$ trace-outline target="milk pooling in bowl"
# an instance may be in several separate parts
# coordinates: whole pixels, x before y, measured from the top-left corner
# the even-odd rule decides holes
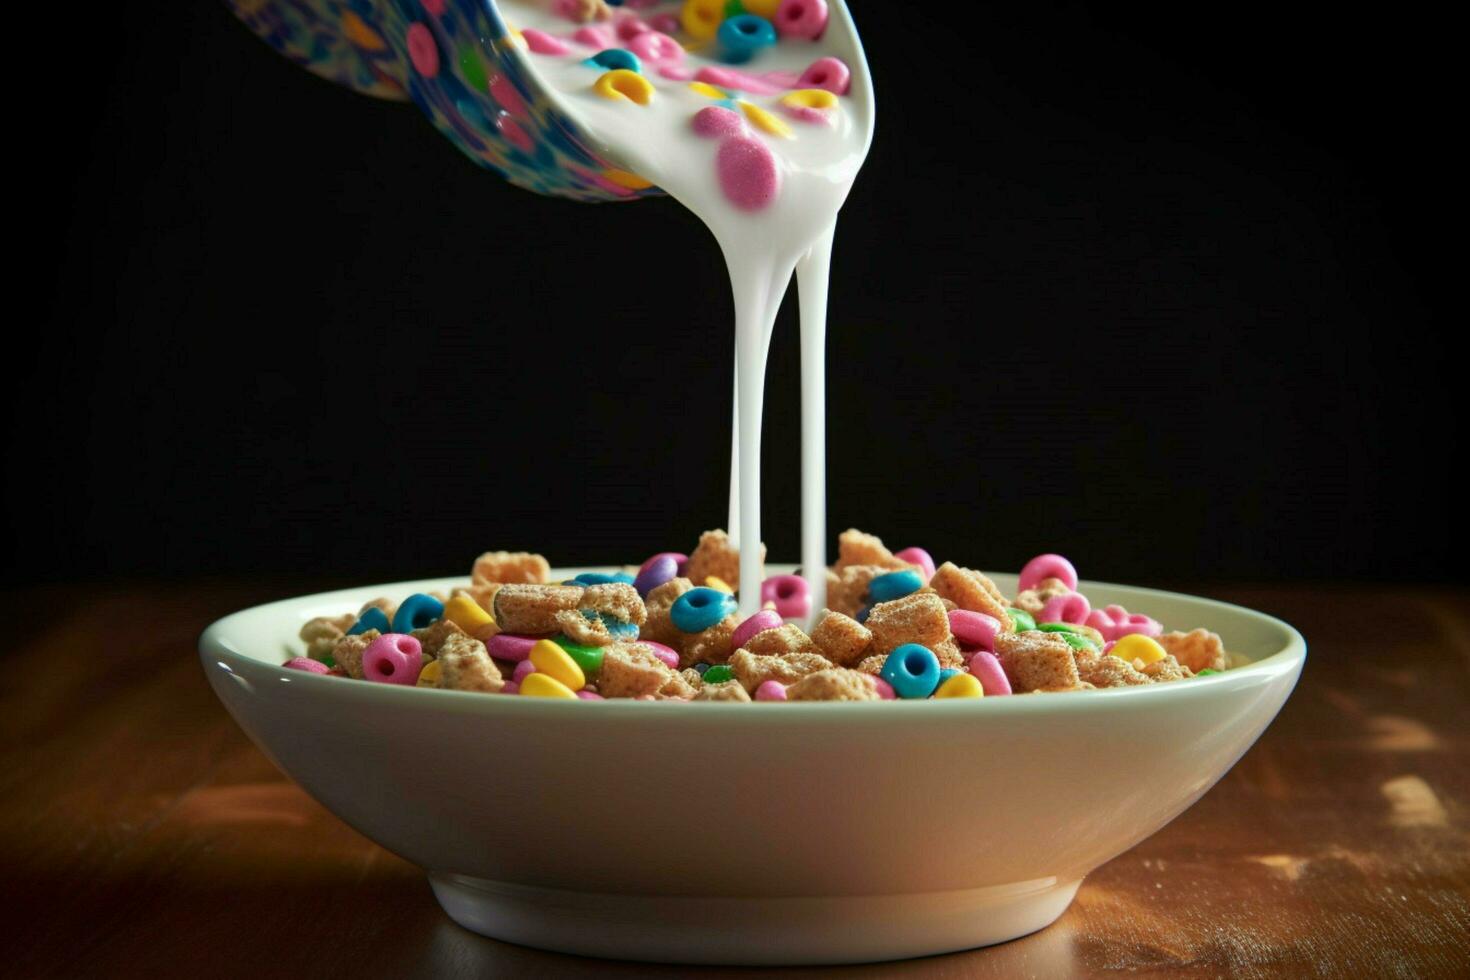
[[[766,358],[774,319],[794,270],[800,291],[802,383],[802,564],[815,612],[825,607],[825,319],[831,246],[837,216],[871,143],[874,105],[866,64],[849,14],[842,0],[745,0],[742,13],[728,16],[725,1],[607,6],[594,0],[502,0],[497,7],[525,46],[524,58],[537,77],[602,156],[623,168],[614,178],[631,188],[656,184],[700,217],[715,235],[729,268],[736,318],[735,402],[729,533],[741,547],[739,594],[741,614],[750,615],[761,606],[760,438]]]

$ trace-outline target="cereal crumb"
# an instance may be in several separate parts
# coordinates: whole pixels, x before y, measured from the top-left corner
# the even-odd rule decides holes
[[[995,640],[996,654],[1015,692],[1020,693],[1035,691],[1063,691],[1077,689],[1080,679],[1071,646],[1055,635],[1038,631],[1027,631],[1020,633],[999,633]]]
[[[1156,639],[1166,652],[1174,656],[1178,663],[1195,673],[1205,669],[1224,670],[1229,666],[1229,660],[1220,636],[1203,628],[1198,628],[1187,633],[1176,631],[1161,635]]]
[[[437,661],[440,665],[441,672],[438,686],[443,689],[492,693],[499,693],[505,684],[495,663],[488,653],[484,644],[460,631],[448,635],[440,645]]]
[[[1120,658],[1090,650],[1079,649],[1074,651],[1074,658],[1080,680],[1097,688],[1106,688],[1141,685],[1151,683],[1151,679]]]
[[[691,700],[714,701],[741,701],[748,702],[752,700],[750,696],[742,685],[736,679],[712,684],[703,684]]]
[[[1193,671],[1187,666],[1180,663],[1173,655],[1169,654],[1162,659],[1146,665],[1142,668],[1142,673],[1157,682],[1166,682],[1186,679],[1193,676]]]
[[[894,600],[873,605],[865,625],[872,635],[871,652],[885,655],[904,643],[917,643],[934,650],[951,637],[947,613],[939,596],[929,592],[919,592]]]
[[[1039,615],[1048,600],[1060,595],[1066,595],[1072,592],[1061,579],[1049,578],[1041,581],[1036,587],[1023,591],[1016,596],[1013,606],[1029,613],[1034,617]]]
[[[710,575],[722,579],[733,587],[738,587],[740,558],[739,550],[722,528],[703,532],[694,551],[690,554],[685,575],[694,583],[702,585]],[[766,550],[763,544],[760,551],[763,566]]]
[[[882,655],[873,655],[866,657],[859,662],[854,669],[862,673],[874,675],[880,674],[887,658],[886,654]]]
[[[773,655],[760,655],[743,648],[734,652],[728,660],[735,678],[749,692],[753,693],[760,684],[768,680],[775,680],[787,686],[813,673],[832,668],[832,663],[818,653],[798,652]]]
[[[917,565],[897,559],[877,536],[851,528],[838,535],[838,558],[833,567],[839,571],[850,566],[874,566],[884,570],[919,569]]]
[[[531,553],[498,551],[482,553],[474,562],[472,573],[473,582],[478,585],[494,583],[541,584],[548,583],[550,576],[550,567],[547,559],[540,555]]]
[[[787,688],[787,701],[871,701],[880,699],[876,687],[868,674],[841,668],[832,668],[811,673]]]
[[[332,649],[331,654],[338,667],[344,670],[348,676],[360,680],[365,679],[362,663],[363,654],[370,643],[382,634],[377,630],[371,629],[360,634],[345,636],[340,639]]]
[[[849,616],[830,609],[822,618],[811,635],[811,639],[826,658],[838,667],[850,667],[861,659],[872,642],[872,633],[868,628]]]
[[[941,597],[951,599],[959,608],[991,615],[1001,621],[1003,630],[1013,630],[1014,626],[1009,616],[1007,600],[991,580],[978,571],[958,567],[951,562],[945,562],[936,571],[930,582],[931,586]]]

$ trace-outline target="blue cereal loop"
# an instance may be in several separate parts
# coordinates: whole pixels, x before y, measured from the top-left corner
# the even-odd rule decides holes
[[[923,579],[917,571],[906,569],[880,575],[871,580],[868,587],[868,595],[870,603],[875,604],[894,600],[911,594],[923,587]]]
[[[347,630],[347,635],[357,635],[372,630],[376,630],[382,633],[390,632],[390,621],[382,609],[374,606],[363,611],[354,625]]]
[[[399,606],[392,621],[392,632],[405,634],[417,629],[426,628],[443,615],[444,607],[440,601],[426,594],[414,594],[405,599]]]
[[[641,73],[641,64],[637,56],[627,50],[619,48],[611,48],[601,51],[584,62],[588,66],[610,70],[623,69]]]
[[[777,43],[776,30],[769,20],[753,14],[740,14],[726,19],[720,24],[716,37],[721,50],[721,59],[727,63],[738,64],[749,61],[758,51]]]
[[[670,617],[674,626],[682,632],[691,634],[701,632],[715,625],[725,618],[734,604],[733,597],[716,589],[705,587],[698,587],[681,594],[670,609]]]
[[[880,671],[880,676],[889,683],[898,697],[906,699],[920,699],[929,697],[938,687],[941,669],[937,656],[928,648],[920,644],[908,643],[898,647],[889,654]]]
[[[607,584],[634,584],[635,576],[625,573],[608,573],[587,572],[578,575],[572,579],[568,580],[562,584],[587,586]]]

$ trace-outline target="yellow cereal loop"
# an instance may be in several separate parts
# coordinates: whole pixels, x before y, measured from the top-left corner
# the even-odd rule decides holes
[[[780,0],[742,0],[742,6],[745,13],[752,14],[773,21],[777,10],[780,5]]]
[[[705,578],[704,586],[732,595],[736,591],[723,579],[714,575],[710,575]]]
[[[825,110],[838,106],[838,97],[833,93],[824,89],[801,89],[789,93],[780,99],[780,104],[796,108],[807,108]]]
[[[722,100],[728,98],[728,94],[724,91],[716,87],[703,82],[695,81],[689,83],[689,88],[698,94],[713,99]]]
[[[478,628],[494,623],[493,617],[468,596],[460,595],[452,598],[445,604],[443,617],[473,636]]]
[[[1163,659],[1167,654],[1160,644],[1151,638],[1140,634],[1130,634],[1122,637],[1116,641],[1109,652],[1114,656],[1128,662],[1140,660],[1146,665]]]
[[[738,105],[748,120],[759,129],[776,136],[789,139],[795,137],[791,127],[778,117],[762,108],[751,103],[739,100]]]
[[[649,105],[653,98],[654,86],[648,80],[638,73],[627,69],[614,69],[603,74],[594,84],[594,91],[605,98],[614,100],[625,99],[644,106]]]
[[[537,672],[527,675],[520,683],[519,694],[526,696],[570,699],[577,700],[576,694],[570,689],[559,681],[549,675]]]
[[[424,665],[421,669],[416,682],[416,686],[423,687],[438,687],[442,671],[442,665],[437,659]]]
[[[651,182],[633,173],[622,170],[609,168],[604,170],[602,175],[608,180],[620,186],[635,190],[645,189],[652,186]]]
[[[573,692],[582,688],[585,684],[585,677],[581,668],[560,645],[550,640],[544,639],[536,641],[529,653],[529,659],[535,667],[536,673],[528,676],[544,675],[553,679]],[[524,683],[522,689],[524,694]]]
[[[680,22],[685,31],[694,39],[704,41],[714,38],[724,18],[725,0],[686,0],[680,14]]]
[[[960,673],[952,676],[938,687],[933,696],[937,698],[979,698],[984,696],[984,691],[981,682],[973,675],[965,673]]]

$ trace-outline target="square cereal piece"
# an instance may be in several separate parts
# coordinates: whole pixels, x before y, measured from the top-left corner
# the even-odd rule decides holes
[[[868,587],[873,578],[886,573],[888,569],[874,565],[852,565],[839,569],[828,569],[827,574],[827,607],[850,617],[855,616],[865,603]]]
[[[829,609],[823,616],[811,635],[812,640],[825,657],[836,666],[851,667],[861,659],[872,642],[872,632],[849,616]]]
[[[558,630],[575,643],[586,646],[606,646],[618,640],[608,629],[605,623],[599,618],[588,619],[580,610],[562,610],[556,614],[555,619]]]
[[[424,628],[411,631],[411,635],[420,642],[423,654],[436,659],[442,646],[449,637],[455,635],[467,635],[456,623],[446,619],[441,619]]]
[[[1097,688],[1107,688],[1125,686],[1134,686],[1152,683],[1151,679],[1134,668],[1132,664],[1114,656],[1101,654],[1095,651],[1080,649],[1073,651],[1080,680]]]
[[[1020,633],[998,633],[995,642],[997,656],[1015,692],[1022,693],[1033,691],[1064,691],[1077,689],[1081,680],[1071,646],[1053,634],[1037,631],[1027,631]]]
[[[831,662],[819,654],[802,652],[773,655],[760,655],[743,648],[735,651],[728,661],[735,678],[749,692],[753,693],[760,684],[768,680],[775,680],[784,685],[789,685],[812,673],[833,668]]]
[[[786,692],[788,701],[866,701],[881,700],[869,674],[841,668],[833,668],[810,674],[790,686]]]
[[[929,584],[941,597],[949,599],[961,609],[983,613],[994,617],[1001,622],[1003,630],[1014,630],[1014,625],[1009,617],[1007,600],[992,581],[978,571],[958,567],[951,562],[945,562],[936,571]]]
[[[879,675],[887,659],[886,653],[881,655],[870,655],[863,658],[853,669],[863,673],[874,675]]]
[[[633,698],[656,695],[669,684],[671,678],[678,676],[647,647],[639,644],[618,642],[607,646],[604,650],[602,663],[597,678],[598,689],[604,698]]]
[[[644,602],[633,585],[621,583],[608,583],[585,587],[581,603],[580,609],[590,609],[598,613],[612,616],[620,620],[641,626],[646,621],[647,611]]]
[[[447,636],[439,648],[437,661],[440,666],[440,675],[438,686],[443,689],[489,693],[499,693],[505,684],[496,665],[482,642],[466,635],[461,631]]]
[[[871,653],[886,655],[904,643],[918,643],[938,653],[937,647],[951,638],[947,613],[939,596],[933,593],[920,592],[873,606],[864,625],[872,634]]]
[[[770,656],[775,655],[803,653],[820,653],[812,638],[794,624],[783,624],[782,626],[757,633],[745,642],[744,649],[753,654]]]
[[[351,614],[332,617],[317,617],[306,622],[301,628],[298,635],[305,645],[307,657],[316,660],[322,660],[329,654],[348,629],[355,624],[357,617]]]
[[[733,680],[712,684],[703,684],[691,700],[720,701],[735,701],[750,702],[752,699],[743,686],[738,681]]]
[[[496,593],[493,614],[501,631],[518,635],[534,635],[555,633],[559,628],[557,613],[567,610],[576,610],[580,608],[584,590],[581,586],[512,584],[502,586]]]
[[[1013,606],[1029,613],[1034,617],[1039,615],[1048,600],[1057,596],[1070,594],[1072,590],[1068,588],[1062,580],[1055,578],[1043,579],[1035,588],[1023,591],[1016,596]]]
[[[942,668],[951,668],[958,669],[966,666],[967,660],[961,651],[957,640],[952,636],[940,642],[931,648],[935,654]]]
[[[360,634],[345,636],[340,639],[332,649],[331,654],[334,661],[349,677],[360,680],[365,679],[362,664],[363,654],[370,643],[382,634],[377,630],[371,629]]]
[[[1156,639],[1166,652],[1174,656],[1178,663],[1195,673],[1205,669],[1224,670],[1229,667],[1229,659],[1219,635],[1202,628],[1198,628],[1188,633],[1176,631],[1163,634]]]
[[[838,558],[834,565],[834,569],[840,570],[850,566],[873,566],[888,571],[906,569],[918,569],[918,566],[896,558],[878,537],[851,527],[838,536]]]
[[[672,699],[691,700],[703,684],[695,685],[682,673],[669,671],[666,681],[656,693],[657,698],[666,700]],[[698,673],[692,670],[688,673],[694,673],[697,678]]]
[[[1145,665],[1142,669],[1142,673],[1156,682],[1163,682],[1187,679],[1193,676],[1193,671],[1187,666],[1180,663],[1171,653],[1160,660]]]
[[[474,584],[481,585],[495,583],[546,584],[550,577],[549,562],[540,554],[498,551],[482,553],[473,564],[472,577]]]
[[[715,529],[703,533],[695,550],[690,554],[686,569],[686,576],[696,585],[704,585],[708,577],[712,575],[722,579],[732,587],[738,588],[739,580],[740,552],[723,529]],[[762,544],[760,552],[763,566],[766,552]]]
[[[717,665],[726,663],[733,650],[732,638],[735,627],[739,621],[738,616],[733,613],[720,622],[699,633],[693,634],[680,634],[683,638],[683,647],[674,647],[681,650],[680,668],[684,668],[700,662]]]
[[[640,630],[640,638],[664,644],[676,650],[682,651],[686,635],[673,626],[670,616],[671,607],[680,596],[694,587],[689,578],[677,577],[660,585],[649,592],[645,600],[646,616]]]

